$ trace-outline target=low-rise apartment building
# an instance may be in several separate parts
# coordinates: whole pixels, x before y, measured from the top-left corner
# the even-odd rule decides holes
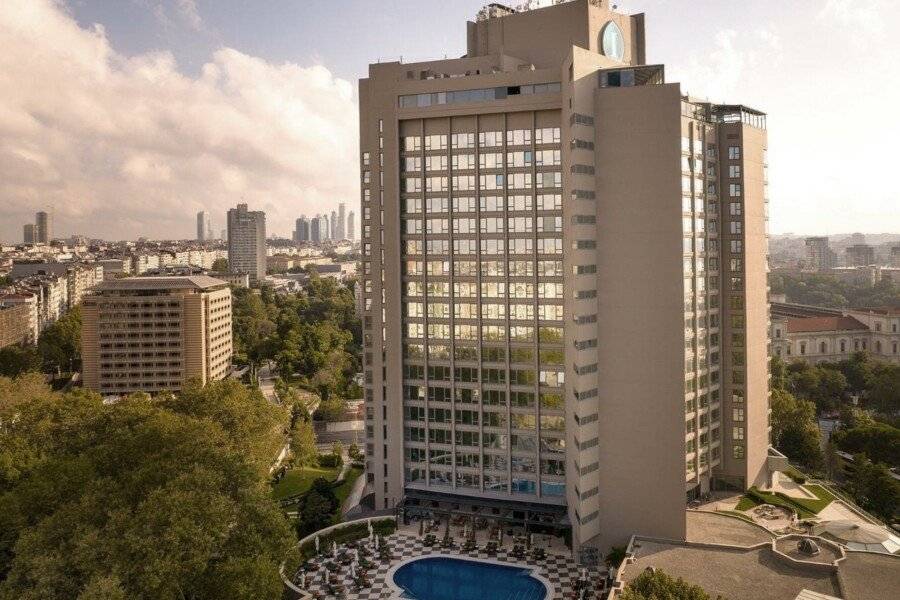
[[[26,304],[11,304],[7,306],[2,303],[2,298],[0,298],[0,348],[18,344],[26,344],[31,341],[33,332],[30,327],[31,308]]]
[[[203,383],[224,378],[230,370],[232,351],[231,291],[226,282],[206,276],[181,277],[134,277],[103,282],[84,300],[82,337],[83,377],[85,387],[104,394],[117,395],[141,391],[151,393],[167,390],[177,391],[191,378]]]

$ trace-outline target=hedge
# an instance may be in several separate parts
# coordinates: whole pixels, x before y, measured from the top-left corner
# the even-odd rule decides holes
[[[353,541],[357,541],[369,536],[367,522],[361,522],[338,528],[319,536],[321,550],[325,550],[335,542],[340,545]],[[386,536],[392,534],[396,529],[396,522],[391,519],[385,519],[377,520],[373,519],[372,524],[373,530],[377,535]],[[315,536],[300,546],[300,554],[301,562],[305,562],[316,555],[315,544]]]

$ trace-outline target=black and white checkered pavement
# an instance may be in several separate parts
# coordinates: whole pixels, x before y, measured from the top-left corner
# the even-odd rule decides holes
[[[482,548],[475,552],[462,552],[458,547],[454,549],[442,549],[437,547],[427,548],[418,537],[400,533],[395,533],[385,538],[395,560],[381,563],[376,556],[367,557],[377,566],[366,573],[371,586],[357,591],[351,580],[349,566],[342,566],[337,575],[343,590],[339,595],[329,595],[325,590],[322,572],[328,559],[314,559],[320,569],[306,574],[306,588],[315,598],[328,599],[338,598],[350,600],[384,600],[392,597],[392,588],[386,584],[387,574],[391,567],[406,559],[432,555],[445,555],[502,561],[517,566],[536,568],[536,574],[542,576],[553,585],[553,595],[546,600],[562,600],[573,597],[575,583],[582,571],[571,557],[548,552],[545,559],[538,561],[531,558],[521,559],[510,557],[507,548],[500,549],[495,555],[488,555]],[[293,582],[299,585],[300,580],[299,571]],[[597,579],[598,573],[591,572],[591,579]]]

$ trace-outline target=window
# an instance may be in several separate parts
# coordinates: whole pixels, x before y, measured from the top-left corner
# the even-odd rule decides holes
[[[451,147],[455,149],[474,148],[475,142],[475,133],[459,133],[451,135]]]
[[[487,132],[479,132],[479,147],[495,147],[503,145],[503,132],[497,131],[489,131]]]
[[[741,157],[741,148],[738,146],[729,146],[728,151],[728,160],[739,160]]]
[[[437,155],[435,156],[425,156],[425,165],[426,171],[447,171],[447,155]]]
[[[729,186],[729,195],[732,197],[740,197],[742,193],[742,188],[741,184],[730,183]]]
[[[506,137],[507,145],[516,146],[529,145],[531,144],[532,132],[530,129],[520,129],[516,130],[508,130],[506,133]]]
[[[729,178],[741,178],[741,165],[729,165]]]
[[[535,144],[556,144],[560,143],[560,127],[555,127],[553,128],[540,128],[535,130]]]
[[[479,154],[479,166],[483,169],[499,169],[503,168],[503,162],[504,158],[502,153],[492,153],[488,152]]]
[[[416,151],[420,151],[422,143],[421,137],[417,136],[409,136],[402,138],[402,146],[403,150],[407,152]]]
[[[507,153],[507,167],[530,167],[533,162],[533,153],[529,150],[527,151],[515,151]]]
[[[425,150],[443,150],[447,149],[447,144],[448,136],[444,134],[439,134],[437,135],[431,135],[425,136],[425,145],[424,143]]]
[[[451,158],[451,162],[453,170],[467,170],[475,168],[475,156],[472,154],[454,154]]]

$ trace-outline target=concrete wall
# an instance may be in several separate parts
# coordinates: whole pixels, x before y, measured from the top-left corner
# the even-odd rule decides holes
[[[601,518],[600,548],[624,544],[635,533],[680,539],[685,537],[684,390],[684,308],[680,158],[681,119],[679,86],[672,85],[598,89],[596,105],[598,260],[600,390]]]

